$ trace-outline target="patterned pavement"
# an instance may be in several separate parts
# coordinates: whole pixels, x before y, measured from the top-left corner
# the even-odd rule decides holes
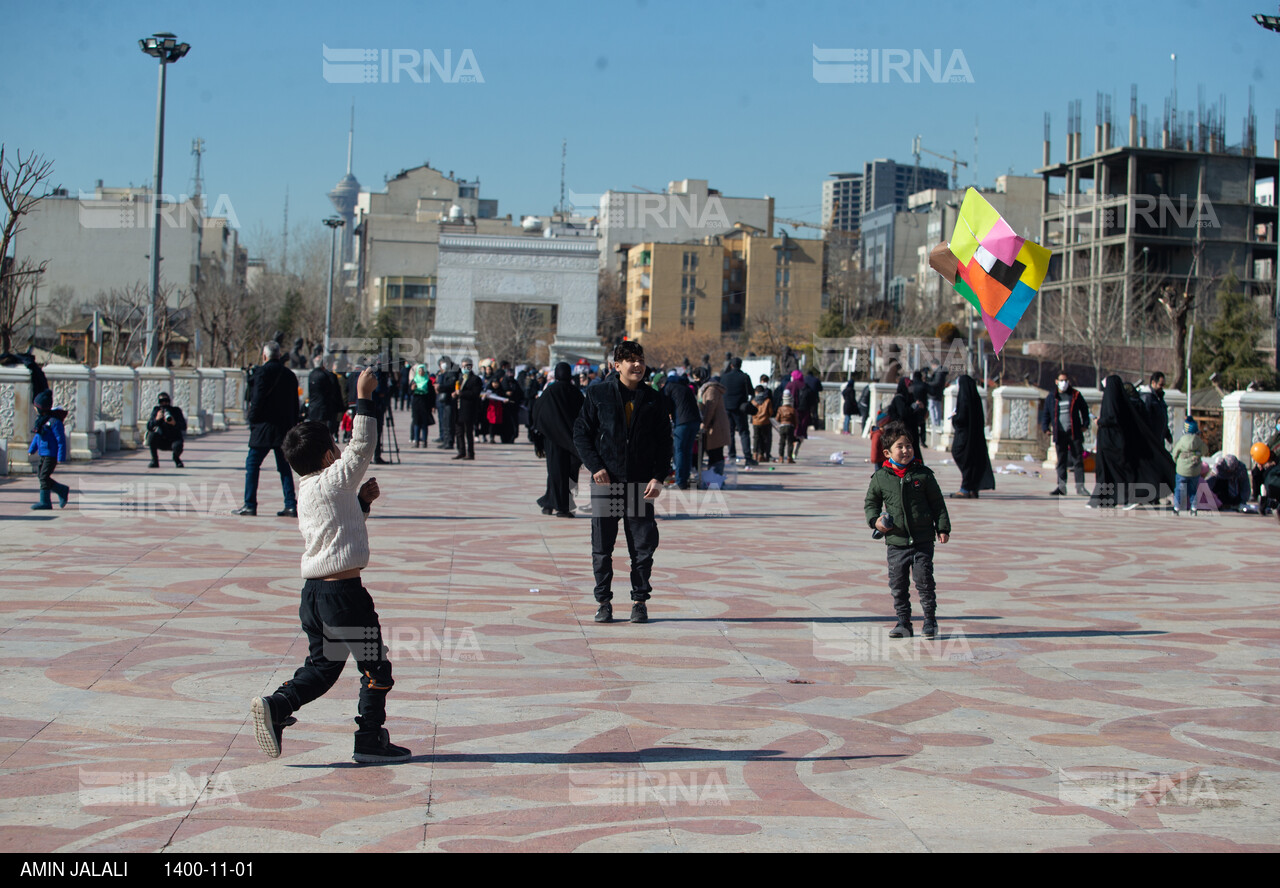
[[[1255,516],[1086,511],[1081,498],[1050,499],[1052,480],[1010,473],[978,501],[949,501],[955,534],[936,554],[941,638],[894,641],[883,543],[871,540],[860,511],[868,473],[865,440],[815,434],[797,465],[739,473],[734,490],[664,495],[649,625],[593,624],[588,520],[543,517],[534,504],[545,478],[528,446],[478,445],[476,462],[452,462],[448,450],[405,450],[402,465],[373,467],[384,492],[370,519],[372,562],[364,578],[380,612],[397,679],[387,704],[392,738],[416,753],[408,764],[374,767],[350,762],[357,683],[353,667],[285,733],[282,758],[267,760],[255,744],[247,703],[286,679],[307,654],[297,619],[300,543],[295,521],[280,517],[279,478],[264,465],[257,519],[226,514],[240,504],[245,429],[188,441],[185,469],[148,469],[140,451],[58,471],[77,493],[65,512],[32,513],[34,478],[0,480],[0,851],[671,851],[866,850],[1276,851],[1280,773],[1280,619],[1276,580],[1277,522]],[[945,491],[957,488],[958,471],[929,453]],[[626,572],[618,561],[616,600],[624,615]],[[844,466],[827,461],[834,449],[848,450]]]

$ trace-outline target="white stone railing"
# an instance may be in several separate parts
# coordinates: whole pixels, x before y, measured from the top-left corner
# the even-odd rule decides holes
[[[874,425],[875,416],[881,411],[886,409],[897,392],[897,383],[886,383],[874,382],[870,384],[872,389],[868,410],[869,416],[863,417],[864,422],[862,436],[869,438]],[[861,395],[861,386],[858,393]]]
[[[105,365],[92,368],[76,364],[52,364],[42,367],[52,389],[54,403],[69,410],[65,422],[71,461],[87,461],[114,451],[144,447],[149,408],[157,402],[160,392],[169,392],[175,406],[181,407],[188,419],[188,437],[224,430],[233,422],[243,422],[244,373],[238,368],[135,368]],[[34,417],[30,391],[30,373],[24,366],[0,367],[0,474],[28,474],[34,470],[27,454]]]
[[[136,371],[131,367],[102,365],[92,369],[95,382],[97,413],[94,426],[99,440],[99,452],[107,452],[123,449],[130,450],[136,449],[143,443],[138,433],[139,385]]]
[[[67,409],[68,414],[63,422],[67,436],[69,461],[88,461],[102,455],[94,424],[97,416],[95,384],[92,368],[77,364],[50,364],[43,367],[53,393],[53,406]]]
[[[0,367],[0,474],[28,474],[34,471],[29,461],[27,451],[30,441],[30,429],[34,421],[31,399],[31,373],[26,367],[19,365],[12,367]]]
[[[1273,434],[1280,416],[1280,392],[1244,392],[1233,392],[1223,398],[1223,451],[1232,453],[1248,464],[1250,449],[1254,443],[1264,442]]]
[[[1029,454],[1038,460],[1043,458],[1045,447],[1039,425],[1039,414],[1046,392],[1038,388],[1023,386],[1000,386],[991,391],[991,433],[987,443],[991,460],[1019,460]]]

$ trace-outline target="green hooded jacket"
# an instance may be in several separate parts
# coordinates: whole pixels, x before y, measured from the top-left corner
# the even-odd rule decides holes
[[[886,544],[901,547],[934,541],[936,534],[952,532],[944,498],[933,472],[921,463],[911,463],[901,479],[882,465],[872,476],[865,498],[865,514],[868,525],[874,529],[877,520],[884,511],[893,518],[893,527],[884,537]]]

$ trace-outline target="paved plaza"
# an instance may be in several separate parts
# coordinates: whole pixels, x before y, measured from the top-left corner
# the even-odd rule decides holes
[[[663,495],[650,624],[594,624],[588,519],[543,517],[534,503],[546,478],[529,445],[478,445],[475,462],[452,462],[449,450],[405,450],[402,465],[370,467],[384,491],[370,518],[372,561],[363,579],[376,600],[396,670],[387,728],[416,754],[408,764],[363,767],[350,762],[358,681],[354,666],[284,734],[283,756],[268,760],[257,747],[247,704],[291,675],[308,650],[298,622],[300,534],[281,509],[279,477],[264,465],[257,518],[240,518],[246,429],[188,440],[184,468],[149,469],[142,450],[59,469],[76,493],[66,511],[34,513],[35,477],[0,479],[0,849],[7,852],[398,851],[1280,851],[1280,617],[1275,518],[1087,510],[1081,497],[1048,498],[1052,478],[999,474],[997,492],[949,504],[955,535],[937,550],[940,638],[895,641],[883,542],[873,541],[861,514],[869,470],[866,440],[820,432],[794,465],[738,473],[734,490]],[[958,488],[958,470],[928,453],[945,492]],[[615,604],[625,618],[627,573],[619,559]]]

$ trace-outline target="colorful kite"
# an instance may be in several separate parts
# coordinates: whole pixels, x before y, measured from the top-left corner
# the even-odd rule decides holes
[[[971,305],[980,312],[996,353],[1000,352],[1037,292],[1047,273],[1051,251],[1017,235],[993,207],[974,188],[968,188],[948,247],[956,263],[954,276],[939,268]]]

